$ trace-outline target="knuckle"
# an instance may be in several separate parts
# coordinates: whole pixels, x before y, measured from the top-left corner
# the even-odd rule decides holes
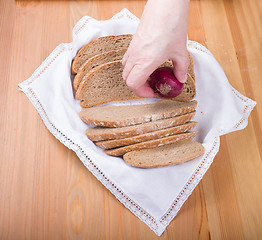
[[[130,89],[134,90],[138,89],[136,87],[136,83],[135,85],[134,81],[128,79],[126,82],[126,84]]]
[[[179,60],[181,61],[176,63],[178,64],[176,64],[179,71],[186,72],[187,72],[188,68],[190,63],[188,57],[184,57],[186,58]]]

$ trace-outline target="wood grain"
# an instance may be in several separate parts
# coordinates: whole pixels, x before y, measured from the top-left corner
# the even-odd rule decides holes
[[[1,146],[0,161],[0,239],[159,239],[154,233],[119,202],[83,165],[74,153],[65,147],[50,134],[31,103],[18,89],[17,84],[29,77],[32,73],[60,42],[70,42],[72,38],[71,31],[76,22],[86,14],[98,19],[107,19],[125,7],[140,18],[146,1],[101,1],[8,1],[0,0],[0,65],[1,91],[0,126],[1,130],[0,139]],[[262,114],[262,83],[261,78],[262,58],[262,2],[258,0],[192,0],[190,4],[189,21],[189,38],[199,42],[208,48],[214,55],[223,68],[231,84],[240,92],[253,99],[258,103],[251,115],[248,128],[222,137],[220,150],[209,170],[160,239],[262,239],[262,168],[261,164],[262,150],[262,132],[261,128]]]

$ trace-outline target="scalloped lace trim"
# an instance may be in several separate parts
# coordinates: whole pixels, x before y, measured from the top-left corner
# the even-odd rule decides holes
[[[96,165],[82,148],[81,146],[73,141],[56,127],[50,120],[41,103],[34,92],[33,89],[28,86],[30,84],[43,74],[62,52],[66,50],[67,48],[72,49],[70,42],[69,44],[60,44],[40,66],[29,79],[19,84],[22,90],[36,108],[42,119],[49,130],[58,140],[70,149],[76,152],[77,155],[83,163],[102,184],[114,194],[117,199],[122,203],[141,220],[147,224],[159,237],[167,226],[173,219],[199,182],[213,161],[213,159],[218,151],[220,142],[218,137],[216,137],[212,145],[211,150],[205,153],[200,164],[171,205],[167,211],[159,220],[155,218],[137,204],[114,183],[108,179],[108,178]],[[245,97],[232,88],[232,90],[237,97],[246,103],[243,112],[245,116],[232,128],[235,130],[240,129],[247,124],[249,114],[255,106],[255,102]],[[76,25],[73,30],[74,34],[76,35],[85,28],[88,22],[92,18],[88,17],[83,17]],[[188,46],[201,51],[209,55],[212,55],[205,47],[198,43],[193,41],[188,41]],[[133,20],[137,19],[128,10],[124,9],[112,18],[118,18],[127,17]]]
[[[31,87],[26,88],[22,90],[26,95],[32,103],[40,115],[45,124],[50,132],[63,144],[70,149],[74,151],[84,164],[100,182],[114,194],[120,202],[121,202],[132,212],[140,219],[148,225],[154,232],[159,233],[159,222],[146,211],[137,204],[114,183],[107,178],[107,176],[96,165],[91,159],[85,152],[82,147],[67,136],[54,125],[49,118],[40,101],[35,93]],[[160,229],[165,230],[161,226]]]

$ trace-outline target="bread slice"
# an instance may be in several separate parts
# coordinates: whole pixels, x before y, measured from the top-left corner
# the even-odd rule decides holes
[[[192,79],[195,83],[195,78],[194,67],[194,63],[193,58],[189,52],[188,51],[189,60],[190,62],[187,73]]]
[[[122,156],[126,153],[132,151],[142,149],[153,148],[161,146],[170,144],[181,141],[190,139],[194,137],[197,133],[198,132],[190,132],[186,133],[183,133],[171,136],[166,137],[143,142],[126,146],[112,149],[103,151],[107,154],[113,156]]]
[[[155,139],[157,139],[170,136],[181,133],[187,132],[191,130],[195,127],[196,123],[197,122],[190,122],[185,124],[173,127],[160,130],[147,133],[132,137],[127,137],[129,138],[111,140],[101,141],[96,142],[95,144],[101,148],[106,149],[110,149],[118,147],[130,145]]]
[[[192,140],[187,140],[168,145],[147,149],[135,151],[127,152],[129,153],[124,154],[123,159],[129,164],[136,167],[147,168],[161,167],[179,163],[191,160],[202,155],[205,150],[202,144]]]
[[[101,37],[88,43],[83,47],[80,49],[72,63],[71,69],[73,74],[77,73],[79,69],[86,60],[96,55],[110,51],[115,50],[126,48],[128,48],[129,45],[132,39],[132,35],[128,34],[124,35],[110,36]]]
[[[90,71],[83,79],[76,93],[76,99],[82,100],[80,104],[83,107],[90,107],[98,105],[112,101],[117,101],[139,99],[139,97],[134,94],[134,92],[129,89],[126,84],[122,77],[122,73],[123,67],[121,61],[112,61],[114,62],[107,63],[99,66]]]
[[[86,134],[89,139],[93,141],[111,140],[116,139],[122,139],[124,138],[131,137],[150,132],[172,127],[183,124],[191,120],[195,114],[195,111],[190,113],[179,116],[173,117],[174,118],[163,119],[151,122],[144,123],[137,125],[130,126],[117,128],[113,128],[97,127],[89,128],[86,130]]]
[[[184,87],[182,93],[176,97],[174,98],[172,98],[172,100],[181,101],[187,101],[191,100],[195,98],[196,94],[195,80],[193,79],[191,75],[187,74],[187,79],[185,83],[184,82]]]
[[[181,102],[174,101],[170,100],[161,100],[155,103],[149,104],[122,106],[101,106],[90,108],[82,108],[80,115],[81,119],[88,124],[106,127],[121,127],[159,120],[160,119],[164,119],[181,115],[194,111],[195,111],[197,105],[197,101]]]
[[[98,66],[102,64],[118,60],[121,60],[127,49],[125,47],[124,49],[116,50],[103,53],[95,56],[91,58],[86,60],[79,69],[76,76],[74,78],[73,87],[76,92],[83,78],[89,71]]]
[[[76,99],[82,100],[80,104],[83,107],[90,107],[113,101],[131,100],[136,99],[140,99],[140,97],[136,96],[132,90],[128,87],[122,77],[123,67],[121,61],[114,61],[108,63],[102,64],[88,72],[84,77],[76,93]],[[188,74],[187,80],[184,86],[182,93],[178,96],[170,100],[184,101],[188,101],[193,99],[196,94],[195,83],[190,74]],[[167,62],[168,66],[170,64]]]

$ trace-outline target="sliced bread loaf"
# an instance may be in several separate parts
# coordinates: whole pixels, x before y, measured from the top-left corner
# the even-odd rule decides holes
[[[95,142],[95,144],[101,148],[106,149],[110,149],[118,147],[130,145],[155,139],[157,139],[170,136],[181,133],[187,132],[191,130],[195,127],[196,123],[197,122],[190,122],[185,124],[173,127],[155,131],[147,133],[132,137],[130,137],[122,139],[108,140]]]
[[[194,112],[171,118],[158,120],[156,121],[144,123],[137,125],[130,126],[117,128],[113,128],[97,127],[89,128],[86,130],[86,134],[89,139],[93,141],[111,140],[116,139],[121,139],[129,137],[135,136],[146,133],[172,127],[183,124],[191,120],[195,114],[195,110]]]
[[[161,146],[170,144],[181,141],[186,140],[193,138],[196,134],[198,132],[190,132],[186,133],[183,133],[171,136],[166,137],[143,142],[126,146],[112,149],[103,151],[107,154],[113,156],[122,156],[126,153],[132,151],[142,149],[153,148]]]
[[[85,46],[80,49],[72,63],[71,70],[72,68],[72,73],[75,74],[77,73],[79,69],[86,60],[96,55],[110,51],[115,50],[126,48],[128,48],[129,45],[132,39],[132,35],[128,34],[124,35],[110,36],[101,37],[86,44]]]
[[[81,119],[88,124],[106,127],[121,127],[159,120],[160,119],[164,119],[181,115],[194,111],[195,111],[197,105],[197,101],[181,102],[174,101],[170,100],[161,100],[155,103],[139,105],[119,106],[104,106],[89,108],[82,108],[80,115]]]
[[[124,57],[123,56],[127,49],[119,49],[121,50],[116,50],[103,53],[95,56],[91,58],[86,60],[79,69],[76,76],[74,78],[73,87],[76,92],[83,78],[89,71],[98,66],[102,64],[118,60],[120,60]]]
[[[76,93],[76,99],[82,100],[80,104],[83,107],[90,107],[105,103],[112,101],[116,101],[137,99],[141,98],[134,94],[126,84],[122,77],[123,67],[121,61],[115,61],[103,64],[102,64],[88,72],[83,78]],[[193,99],[196,95],[195,82],[189,73],[187,79],[182,92],[179,96],[178,96],[170,100],[184,101],[188,101]],[[166,65],[170,65],[170,62],[166,62]]]
[[[127,86],[125,82],[122,77],[122,71],[123,67],[120,61],[115,61],[109,63],[103,64],[92,70],[86,75],[84,77],[76,93],[76,99],[82,100],[80,104],[83,107],[90,107],[105,103],[112,101],[118,101],[136,99],[140,98],[134,94]]]
[[[140,150],[136,151],[132,151],[124,154],[123,159],[129,164],[133,166],[144,168],[162,167],[187,161],[195,158],[202,155],[205,150],[202,144],[192,140],[187,140],[179,142],[173,144],[162,146],[154,148]]]

